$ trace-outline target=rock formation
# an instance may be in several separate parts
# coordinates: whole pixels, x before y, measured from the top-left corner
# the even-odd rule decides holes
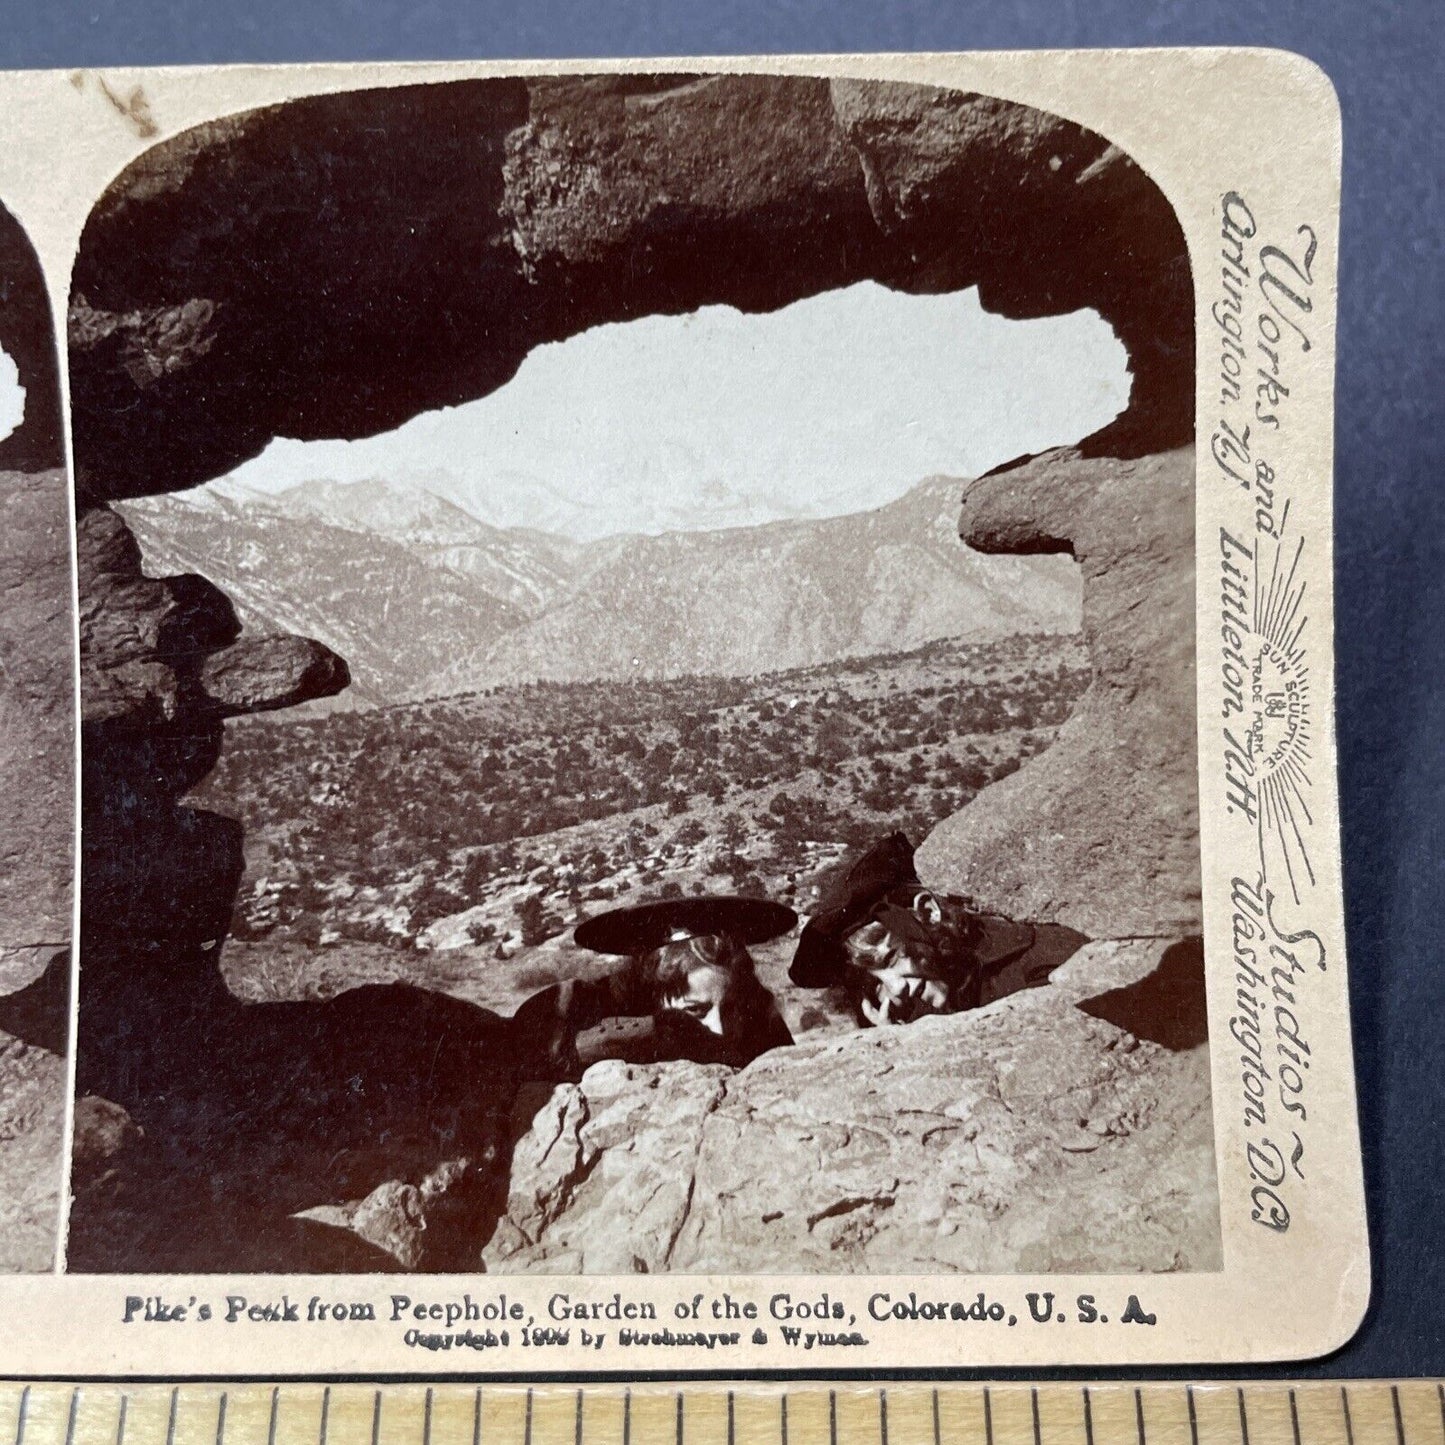
[[[467,1267],[490,1230],[511,1139],[511,1102],[545,1040],[516,1035],[494,1014],[458,999],[398,983],[356,988],[323,1002],[244,1003],[229,992],[218,964],[242,868],[240,824],[180,801],[217,760],[225,718],[334,694],[347,684],[346,664],[322,645],[302,637],[245,637],[226,596],[200,576],[146,577],[134,539],[118,515],[93,506],[78,521],[82,713],[82,974],[76,1079],[78,1105],[68,1266],[75,1271],[374,1270],[404,1263],[424,1270]],[[370,1193],[381,1186],[381,1197],[348,1216],[344,1231],[306,1213]],[[368,1230],[399,1197],[408,1233],[382,1232],[391,1254],[368,1242]]]
[[[66,1073],[64,1058],[0,1029],[0,1272],[38,1272],[50,1270],[57,1245],[62,1171]]]
[[[58,373],[49,304],[39,264],[20,225],[0,206],[0,347],[15,364],[25,400],[21,423],[0,442],[0,772],[7,811],[0,843],[0,1272],[50,1269],[57,1237],[62,1153],[74,832],[72,659],[67,480],[63,467]]]
[[[917,856],[921,877],[939,887],[966,891],[988,909],[1014,917],[1059,921],[1095,938],[1135,936],[1180,937],[1201,932],[1194,652],[1194,478],[1192,450],[1187,448],[1134,460],[1083,457],[1075,450],[1055,451],[986,476],[968,487],[959,528],[964,541],[981,552],[1069,552],[1079,561],[1083,579],[1083,625],[1095,676],[1052,746],[935,830]]]
[[[580,1083],[557,1089],[515,1151],[507,1209],[484,1255],[489,1272],[757,1272],[916,1274],[963,1272],[1025,1273],[1218,1269],[1221,1259],[1205,1037],[1202,958],[1196,949],[1185,965],[1185,989],[1162,1007],[1130,1007],[1161,959],[1157,943],[1090,944],[1055,973],[1051,985],[1007,998],[981,1011],[833,1038],[767,1054],[739,1073],[697,1064],[594,1064]],[[1108,990],[1113,1020],[1091,1014],[1089,999]],[[1189,1037],[1150,1038],[1191,1019]]]
[[[334,1268],[354,1248],[424,1267],[473,1267],[498,1210],[506,1211],[485,1252],[489,1268],[776,1268],[784,1257],[824,1269],[1210,1268],[1219,1262],[1206,1061],[1189,1028],[1151,1038],[1133,992],[1199,928],[1188,575],[1193,326],[1188,258],[1173,210],[1148,177],[1109,141],[1060,118],[989,97],[886,84],[751,75],[494,79],[310,98],[202,126],[151,149],[123,173],[92,213],[76,262],[70,334],[81,561],[86,849],[80,1086],[135,1125],[99,1130],[71,1230],[81,1268],[241,1267],[247,1258]],[[533,348],[601,323],[719,303],[761,311],[864,278],[917,293],[977,286],[988,309],[1021,318],[1096,307],[1128,346],[1133,380],[1129,410],[1073,453],[1036,459],[978,483],[965,507],[966,536],[985,551],[1070,551],[1081,562],[1095,685],[1053,750],[980,798],[925,845],[920,862],[936,882],[1018,917],[1068,922],[1099,941],[1049,987],[967,1016],[780,1051],[736,1076],[694,1065],[601,1066],[553,1096],[531,1131],[447,1093],[430,1116],[417,1077],[470,1079],[499,1041],[479,1009],[361,989],[317,1005],[238,1005],[215,968],[240,869],[237,826],[178,802],[215,761],[224,716],[332,692],[346,680],[341,661],[313,644],[243,639],[223,597],[200,578],[149,579],[109,500],[185,488],[228,471],[274,438],[364,437],[498,388]],[[137,1180],[192,1180],[165,1219],[147,1218]],[[507,1199],[484,1197],[521,1130]],[[400,1123],[403,1145],[368,1151],[368,1133]],[[756,1161],[784,1157],[818,1164],[765,1174]],[[367,1030],[386,1019],[388,1049],[367,1053]]]
[[[23,949],[43,961],[70,937],[73,854],[72,632],[66,479],[63,470],[0,472],[0,773],[5,777],[7,820],[0,846],[0,951]]]
[[[26,390],[23,423],[0,441],[0,472],[37,473],[64,466],[63,423],[53,320],[44,276],[28,236],[8,211],[0,204],[0,347],[17,367],[19,384]]]
[[[978,286],[986,307],[1019,318],[1096,308],[1127,344],[1134,378],[1130,409],[1094,449],[1129,456],[1184,443],[1192,433],[1193,293],[1182,234],[1168,202],[1136,164],[1104,138],[1058,117],[989,97],[905,85],[755,76],[658,75],[476,80],[310,98],[209,123],[150,149],[124,172],[93,211],[77,256],[70,327],[77,484],[88,501],[185,488],[225,472],[278,436],[306,438],[374,435],[422,411],[484,395],[507,381],[530,349],[602,323],[721,302],[754,312],[865,279],[920,293]]]

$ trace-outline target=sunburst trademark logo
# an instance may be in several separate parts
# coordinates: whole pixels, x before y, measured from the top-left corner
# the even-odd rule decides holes
[[[1248,723],[1245,738],[1257,794],[1261,855],[1272,852],[1279,858],[1298,902],[1302,881],[1315,882],[1305,836],[1313,820],[1309,805],[1311,753],[1310,674],[1304,640],[1308,619],[1304,607],[1306,584],[1297,578],[1304,544],[1301,538],[1290,549],[1281,541],[1264,538],[1257,554],[1253,626],[1249,647]]]
[[[1250,752],[1256,762],[1257,775],[1267,780],[1277,772],[1299,773],[1302,760],[1308,756],[1308,675],[1299,657],[1282,651],[1268,639],[1260,638],[1256,640],[1258,651],[1252,670],[1251,689],[1253,720],[1249,730]]]

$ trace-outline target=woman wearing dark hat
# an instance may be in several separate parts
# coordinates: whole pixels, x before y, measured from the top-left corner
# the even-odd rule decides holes
[[[1059,925],[1025,924],[972,910],[963,900],[934,894],[920,883],[914,865],[914,849],[905,835],[897,831],[872,846],[829,891],[803,931],[790,968],[790,979],[804,988],[840,987],[848,994],[861,1024],[875,1026],[912,1022],[920,1017],[971,1009],[1040,983],[1085,941],[1082,935]]]
[[[770,992],[758,980],[748,948],[787,933],[797,922],[797,914],[783,905],[734,895],[668,900],[610,911],[580,924],[573,935],[581,948],[628,958],[628,963],[603,979],[566,982],[525,1004],[516,1016],[523,1023],[552,1017],[565,1021],[565,1032],[573,1037],[610,1019],[651,1017],[652,1029],[645,1039],[633,1039],[622,1054],[634,1061],[683,1058],[742,1067],[762,1053],[794,1042]]]

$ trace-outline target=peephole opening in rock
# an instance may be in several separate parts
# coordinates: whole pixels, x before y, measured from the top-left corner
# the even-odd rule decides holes
[[[1103,138],[1024,106],[914,87],[765,77],[611,77],[462,83],[296,101],[160,144],[118,179],[85,230],[72,305],[85,737],[85,955],[78,1080],[106,1129],[72,1217],[72,1266],[87,1269],[346,1269],[744,1272],[1153,1271],[1219,1267],[1205,1042],[1186,1027],[1149,1031],[1137,1006],[1200,926],[1193,734],[1190,299],[1182,236],[1152,181]],[[1112,260],[1125,231],[1144,281],[1125,295]]]

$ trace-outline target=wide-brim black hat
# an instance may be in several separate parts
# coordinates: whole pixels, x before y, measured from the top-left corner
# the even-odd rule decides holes
[[[726,936],[745,946],[764,943],[793,929],[798,917],[790,907],[770,901],[733,895],[720,895],[670,899],[612,910],[580,923],[574,933],[575,942],[581,947],[604,954],[641,955],[666,944],[702,936]]]
[[[802,933],[789,970],[790,979],[798,986],[813,988],[833,987],[845,976],[848,959],[841,940],[867,917],[874,907],[898,886],[920,883],[914,865],[914,848],[904,833],[896,831],[873,844],[828,890]]]
[[[914,851],[906,836],[898,831],[877,842],[831,888],[803,931],[788,974],[794,985],[820,989],[840,984],[848,974],[849,964],[843,941],[895,888],[906,886],[922,887],[914,866]],[[992,914],[970,913],[969,959],[983,975],[1023,955],[1033,946],[1037,934],[1033,926]]]

